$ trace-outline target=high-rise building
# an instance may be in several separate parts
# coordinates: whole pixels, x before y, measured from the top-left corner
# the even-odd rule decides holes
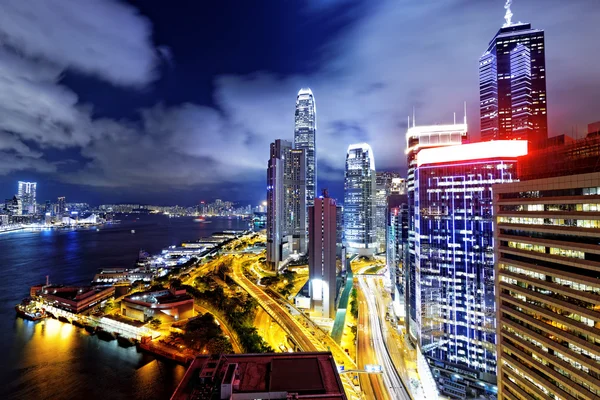
[[[325,191],[324,196],[314,199],[314,206],[309,207],[309,274],[311,305],[312,310],[320,316],[327,318],[335,318],[336,276],[336,233],[337,229],[336,218],[337,211],[335,200],[328,197]]]
[[[296,101],[295,115],[294,148],[304,150],[306,157],[306,206],[312,206],[316,195],[317,185],[317,154],[316,141],[317,119],[315,98],[310,88],[302,88],[298,93]]]
[[[496,388],[496,349],[494,275],[494,258],[492,185],[516,181],[517,157],[527,154],[527,142],[512,140],[477,143],[421,150],[418,154],[414,180],[415,204],[415,277],[414,288],[416,309],[409,312],[416,317],[417,338],[416,343],[438,375],[441,390],[444,394],[461,397],[470,395],[482,389],[492,395]]]
[[[306,158],[303,150],[292,149],[292,144],[288,141],[277,139],[270,147],[270,158],[268,162],[267,179],[267,264],[272,270],[276,270],[280,262],[293,252],[306,252],[306,208],[305,183],[304,179]]]
[[[36,213],[36,190],[37,182],[30,182],[18,181],[18,192],[17,196],[21,199],[22,205],[22,214],[32,215]]]
[[[600,393],[600,267],[600,137],[589,137],[583,140],[532,153],[519,160],[519,182],[494,186],[496,262],[497,329],[498,344],[498,399],[550,398],[555,399],[599,399]]]
[[[58,217],[62,217],[65,215],[66,211],[66,198],[64,197],[58,197],[57,200],[57,215]]]
[[[387,203],[387,199],[391,192],[394,179],[401,179],[399,172],[379,171],[376,174],[376,196],[375,194],[376,211],[375,215],[376,233],[377,241],[379,246],[378,251],[379,253],[386,251],[386,239]]]
[[[417,295],[416,290],[417,274],[415,260],[415,243],[416,239],[415,224],[415,171],[417,167],[417,155],[422,149],[459,145],[466,141],[468,135],[465,115],[463,124],[423,126],[415,126],[413,119],[413,126],[408,129],[406,136],[407,145],[406,150],[408,171],[405,185],[408,198],[408,232],[409,238],[407,259],[404,260],[405,274],[405,295],[409,312],[406,318],[406,328],[410,338],[416,343],[418,330],[417,323]]]
[[[406,194],[406,179],[404,178],[392,178],[392,181],[390,190],[390,194],[399,194],[401,195]]]
[[[11,199],[6,199],[4,207],[4,209],[8,215],[13,216],[18,216],[23,214],[22,209],[22,201],[19,197],[15,196]]]
[[[405,194],[395,194],[393,193],[388,196],[387,202],[386,239],[386,264],[390,273],[390,279],[392,286],[392,298],[397,304],[399,309],[405,309],[406,302],[404,297],[405,291],[405,274],[407,263],[403,260],[408,259],[408,196]]]
[[[347,152],[345,172],[344,211],[344,240],[349,253],[367,256],[372,256],[378,248],[375,225],[375,206],[376,176],[374,156],[371,147],[365,143],[350,145]]]
[[[546,74],[544,42],[544,30],[532,29],[531,24],[520,23],[514,24],[511,20],[512,14],[509,7],[505,23],[491,41],[488,48],[479,60],[481,140],[494,140],[515,139],[528,140],[532,149],[538,147],[548,137],[547,123]]]

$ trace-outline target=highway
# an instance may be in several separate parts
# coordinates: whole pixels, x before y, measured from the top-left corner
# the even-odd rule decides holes
[[[369,334],[371,341],[371,346],[374,350],[376,358],[383,371],[383,379],[387,392],[392,399],[403,400],[412,400],[397,371],[386,345],[385,337],[387,329],[382,321],[382,315],[385,315],[385,310],[381,308],[382,304],[378,303],[377,298],[377,293],[381,288],[376,287],[371,280],[367,281],[365,277],[359,276],[359,284],[367,304],[369,323]],[[359,353],[361,351],[359,343]],[[373,387],[374,391],[378,390]]]

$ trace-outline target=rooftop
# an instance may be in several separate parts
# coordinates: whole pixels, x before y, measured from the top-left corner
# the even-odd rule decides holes
[[[153,291],[141,292],[135,293],[129,296],[125,297],[124,301],[125,300],[151,304],[165,304],[187,300],[194,299],[184,291],[186,290],[172,291],[174,290],[163,289],[165,290]]]
[[[226,384],[231,383],[230,389],[234,399],[236,394],[253,394],[265,398],[269,392],[268,398],[288,398],[292,394],[301,395],[305,400],[310,398],[345,400],[346,398],[334,361],[330,353],[286,353],[264,354],[237,354],[217,356],[204,356],[196,358],[189,368],[171,399],[174,400],[223,398],[223,393],[219,393],[219,388],[223,391]]]

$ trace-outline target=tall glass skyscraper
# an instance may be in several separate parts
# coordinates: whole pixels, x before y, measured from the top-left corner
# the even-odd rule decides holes
[[[376,193],[375,197],[376,209],[376,214],[375,218],[377,242],[379,246],[378,251],[379,253],[386,251],[387,209],[387,201],[388,197],[391,193],[393,179],[400,179],[400,174],[396,172],[380,171],[376,173]]]
[[[18,196],[22,203],[22,213],[25,214],[31,215],[36,213],[36,192],[37,182],[30,182],[18,181]]]
[[[516,178],[517,157],[527,154],[527,142],[511,140],[476,143],[421,150],[418,154],[414,180],[415,262],[415,310],[410,312],[416,316],[417,344],[433,368],[442,393],[455,397],[462,398],[482,389],[491,394],[495,393],[496,353],[494,271],[494,233],[492,184],[513,182]]]
[[[295,117],[294,148],[304,150],[306,157],[306,207],[314,205],[314,201],[317,185],[317,165],[316,142],[317,119],[315,98],[310,88],[302,88],[298,93],[296,102]]]
[[[490,43],[488,48],[479,60],[481,140],[517,139],[528,140],[533,148],[537,147],[548,137],[547,126],[546,77],[544,41],[544,30],[531,29],[531,24],[512,24],[509,15],[505,25],[499,30]]]
[[[378,247],[376,238],[375,217],[376,174],[374,157],[371,147],[365,143],[350,145],[347,152],[345,172],[344,213],[344,239],[348,252],[368,256],[373,255]]]

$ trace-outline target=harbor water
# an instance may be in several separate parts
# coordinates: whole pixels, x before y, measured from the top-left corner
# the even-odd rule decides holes
[[[136,262],[140,248],[154,255],[167,246],[208,236],[217,231],[247,229],[248,222],[240,219],[214,218],[205,223],[196,222],[190,217],[169,218],[161,215],[121,216],[121,223],[83,230],[20,231],[0,234],[0,333],[0,353],[3,359],[0,365],[0,399],[168,399],[185,372],[185,368],[137,351],[135,347],[123,348],[116,341],[106,342],[88,334],[84,329],[52,319],[34,322],[15,317],[14,306],[29,294],[29,287],[45,281],[48,274],[52,283],[87,285],[100,267],[130,267]]]

